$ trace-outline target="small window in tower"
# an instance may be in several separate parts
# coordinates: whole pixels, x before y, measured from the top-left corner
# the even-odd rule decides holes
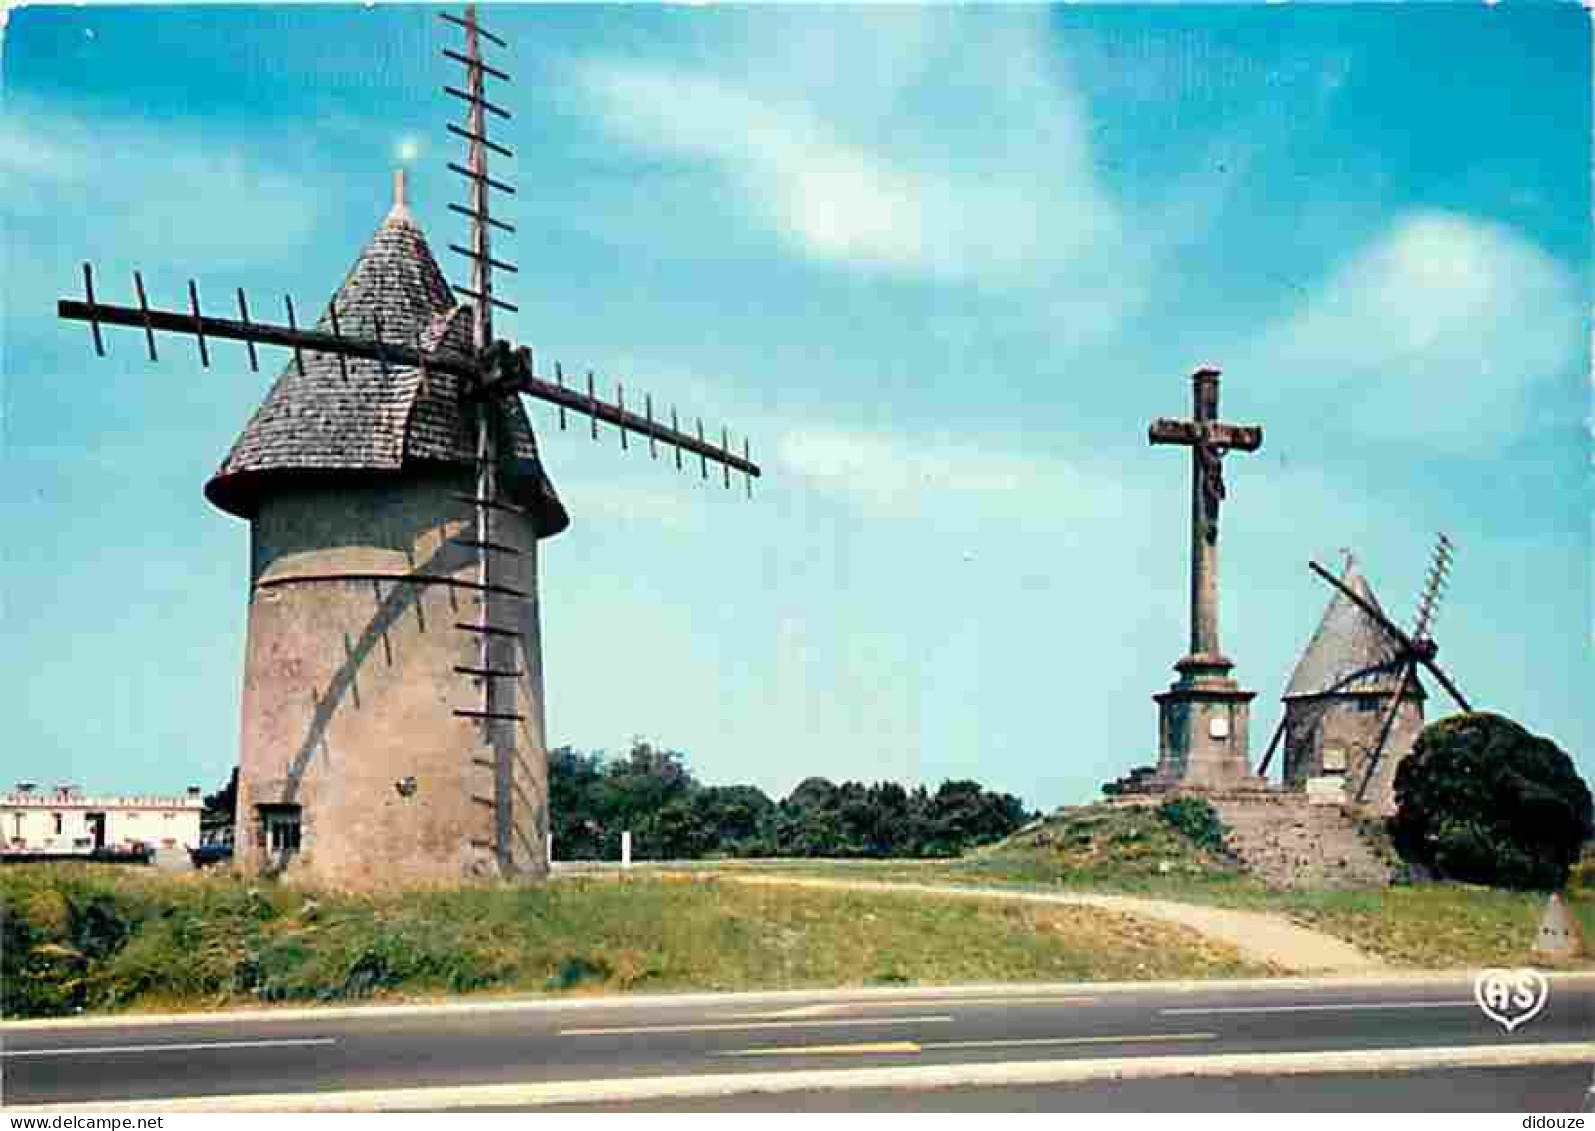
[[[275,855],[288,855],[298,851],[301,845],[301,808],[297,805],[261,805],[260,809],[263,823],[267,850]]]
[[[54,833],[58,835],[62,834],[64,822],[63,815],[59,813],[53,814],[54,828]]]

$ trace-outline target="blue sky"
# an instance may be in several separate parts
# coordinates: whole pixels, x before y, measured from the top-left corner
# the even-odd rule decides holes
[[[498,328],[555,358],[747,434],[767,473],[752,502],[572,429],[533,407],[546,462],[574,520],[544,551],[543,601],[550,740],[618,751],[635,733],[685,751],[701,778],[784,792],[806,775],[927,782],[970,775],[1041,806],[1088,800],[1101,782],[1156,758],[1155,704],[1186,644],[1188,458],[1145,442],[1150,418],[1186,415],[1193,367],[1222,366],[1224,417],[1265,426],[1264,450],[1230,460],[1223,552],[1223,643],[1256,700],[1254,757],[1271,734],[1283,686],[1329,595],[1305,566],[1353,546],[1386,608],[1408,621],[1437,530],[1458,544],[1454,583],[1437,622],[1442,661],[1472,698],[1560,741],[1591,774],[1590,241],[1590,32],[1581,9],[1496,7],[940,8],[488,7],[483,21],[510,41],[512,178],[517,315]],[[218,347],[210,371],[176,338],[151,366],[137,334],[111,333],[107,360],[52,312],[92,259],[106,300],[129,301],[136,266],[159,304],[180,305],[189,276],[218,309],[243,284],[257,313],[323,304],[388,208],[390,171],[411,150],[412,207],[440,258],[460,232],[443,58],[459,34],[421,8],[30,8],[11,11],[0,68],[4,583],[4,775],[132,792],[220,782],[235,757],[247,580],[247,527],[205,504],[200,489],[278,369],[251,375],[241,348]]]

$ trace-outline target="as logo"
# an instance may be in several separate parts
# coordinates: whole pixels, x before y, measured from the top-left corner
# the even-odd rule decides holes
[[[1539,1014],[1548,1000],[1549,984],[1544,975],[1533,969],[1526,968],[1516,970],[1490,969],[1480,972],[1474,981],[1475,998],[1482,1012],[1511,1032]]]

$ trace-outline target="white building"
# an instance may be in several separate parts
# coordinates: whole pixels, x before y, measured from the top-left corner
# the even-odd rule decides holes
[[[88,854],[98,851],[130,850],[142,845],[155,850],[186,850],[200,844],[200,817],[203,806],[199,787],[189,787],[183,796],[86,796],[75,786],[63,785],[47,791],[29,783],[19,783],[12,791],[0,795],[0,851],[12,853]]]

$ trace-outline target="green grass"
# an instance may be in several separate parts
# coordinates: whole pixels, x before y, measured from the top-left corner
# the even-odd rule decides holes
[[[603,992],[949,983],[975,981],[1155,979],[1276,973],[1180,928],[1085,908],[717,882],[716,870],[1022,890],[1109,892],[1273,912],[1351,942],[1399,967],[1438,968],[1521,964],[1529,960],[1545,897],[1455,884],[1416,884],[1362,891],[1274,892],[1249,877],[1233,861],[1191,842],[1149,808],[1081,807],[956,861],[721,861],[689,869],[687,877],[570,877],[534,888],[495,887],[363,897],[313,893],[215,876],[168,877],[142,870],[86,866],[0,869],[0,1011],[11,1017],[127,1009],[188,1009],[276,1001],[337,1001],[482,992]],[[1595,894],[1575,882],[1568,899],[1588,938],[1595,943]]]
[[[703,990],[1047,979],[1076,980],[1247,976],[1274,972],[1184,929],[1096,910],[926,896],[759,887],[697,878],[570,879],[530,888],[497,887],[368,896],[320,894],[211,876],[168,877],[127,869],[87,866],[15,867],[0,872],[4,935],[0,989],[6,1016],[43,1016],[85,1011],[203,1008],[261,1002],[339,1001],[480,992]]]
[[[1547,897],[1452,883],[1405,884],[1354,891],[1282,891],[1270,889],[1245,873],[1235,861],[1193,843],[1157,815],[1156,808],[1098,805],[1066,809],[1043,825],[956,860],[917,862],[872,861],[860,862],[787,861],[746,867],[801,876],[944,884],[1019,890],[1107,892],[1274,913],[1347,941],[1400,967],[1434,969],[1528,962]],[[1567,898],[1589,941],[1595,945],[1595,893],[1576,883]]]
[[[1450,883],[1397,886],[1381,890],[1278,894],[1275,906],[1294,920],[1344,939],[1399,966],[1434,969],[1502,965],[1514,966],[1528,963],[1547,899],[1544,894],[1507,891]],[[1567,900],[1587,939],[1595,939],[1595,901],[1579,894]],[[1588,962],[1567,963],[1581,967]]]

